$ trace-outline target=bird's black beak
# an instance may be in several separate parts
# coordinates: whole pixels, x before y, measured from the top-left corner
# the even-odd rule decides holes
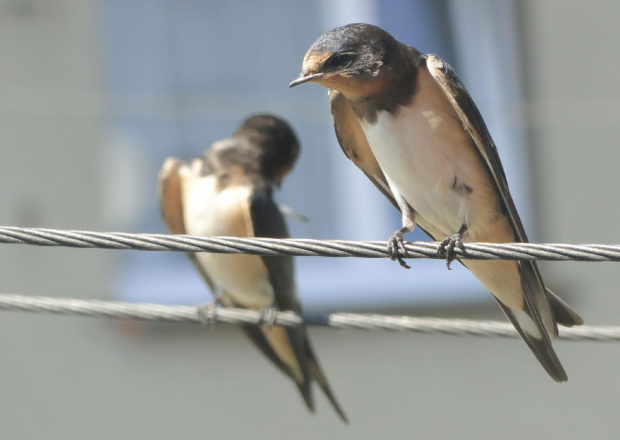
[[[315,80],[325,75],[322,73],[311,74],[308,72],[304,72],[300,74],[300,75],[297,79],[290,83],[289,87],[291,88],[300,84]]]

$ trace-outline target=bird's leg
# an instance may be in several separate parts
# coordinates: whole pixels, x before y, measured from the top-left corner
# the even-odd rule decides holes
[[[438,248],[437,253],[438,256],[445,256],[447,267],[451,271],[450,264],[455,258],[454,248],[457,247],[462,250],[466,250],[462,242],[462,236],[468,229],[466,224],[462,224],[461,227],[457,233],[452,235],[445,238]]]
[[[415,227],[415,222],[413,219],[413,210],[409,205],[405,203],[405,208],[401,207],[402,215],[402,221],[403,227],[394,232],[388,240],[388,244],[387,249],[390,256],[391,260],[397,260],[402,268],[410,269],[410,266],[406,264],[403,258],[409,256],[405,247],[405,242],[403,238],[403,234],[411,232]]]

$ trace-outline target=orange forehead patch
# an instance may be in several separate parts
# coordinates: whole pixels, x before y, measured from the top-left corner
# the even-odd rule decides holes
[[[312,73],[319,72],[324,63],[331,55],[331,53],[324,53],[308,52],[305,57],[302,68],[304,72],[308,72]]]

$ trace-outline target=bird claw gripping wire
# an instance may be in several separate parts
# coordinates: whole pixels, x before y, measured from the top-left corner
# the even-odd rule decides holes
[[[456,259],[456,254],[454,251],[455,248],[459,248],[460,250],[465,251],[465,247],[462,241],[462,235],[458,233],[451,236],[445,238],[438,248],[437,254],[440,258],[445,256],[446,263],[448,270],[451,270],[450,264]]]
[[[199,320],[204,327],[210,328],[214,326],[217,321],[216,316],[217,310],[217,301],[215,301],[210,303],[202,305],[197,307],[197,313]]]
[[[277,316],[278,309],[272,306],[270,307],[266,307],[260,310],[260,316],[258,324],[261,325],[266,325],[269,327],[273,326],[276,320]]]
[[[387,244],[388,253],[392,261],[397,260],[401,266],[406,269],[412,268],[402,259],[408,257],[408,254],[402,234],[400,231],[396,231],[388,240],[388,246]]]

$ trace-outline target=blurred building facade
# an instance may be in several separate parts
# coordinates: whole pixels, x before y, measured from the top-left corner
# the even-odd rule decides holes
[[[398,218],[339,152],[331,129],[325,91],[317,87],[290,91],[285,87],[298,73],[303,53],[320,33],[350,21],[373,21],[424,51],[439,53],[454,65],[486,116],[516,187],[523,179],[521,204],[540,242],[618,243],[618,177],[620,114],[614,110],[620,95],[615,45],[620,35],[617,21],[620,5],[610,0],[586,3],[575,0],[513,1],[471,0],[433,1],[243,2],[233,7],[217,1],[0,0],[0,78],[1,224],[69,229],[163,232],[156,203],[156,173],[165,156],[195,157],[213,140],[227,136],[247,113],[270,110],[291,120],[302,140],[302,158],[278,198],[312,218],[310,223],[291,225],[296,237],[382,239],[398,225]],[[617,381],[614,368],[620,357],[612,345],[560,342],[555,345],[571,380],[559,386],[549,379],[521,341],[314,329],[310,332],[320,359],[353,424],[343,427],[317,392],[318,415],[308,416],[293,386],[265,361],[236,328],[221,326],[211,330],[179,325],[154,325],[2,312],[0,322],[0,437],[5,438],[231,438],[301,438],[431,438],[616,437]],[[167,276],[192,280],[178,297],[208,300],[208,295],[182,255],[6,246],[0,248],[0,292],[83,298],[154,298],[174,303],[155,291],[163,267]],[[542,266],[549,285],[564,295],[590,324],[618,324],[617,272],[613,264],[547,263]],[[441,301],[406,302],[406,293],[359,294],[365,309],[503,319],[474,283]],[[444,268],[441,262],[416,262],[408,273],[389,262],[364,262],[360,272],[398,273],[398,284],[411,283],[412,295],[425,295],[419,272]],[[342,307],[355,308],[356,285],[330,287],[340,294]],[[349,211],[380,213],[351,225],[342,220]],[[337,303],[315,301],[307,289],[304,301],[317,309],[339,308]],[[445,276],[446,289],[455,292],[465,274]],[[316,291],[328,289],[332,275]],[[302,295],[308,277],[300,275]],[[242,58],[229,48],[244,48]],[[517,149],[501,147],[517,141]],[[180,285],[174,280],[164,290]]]

